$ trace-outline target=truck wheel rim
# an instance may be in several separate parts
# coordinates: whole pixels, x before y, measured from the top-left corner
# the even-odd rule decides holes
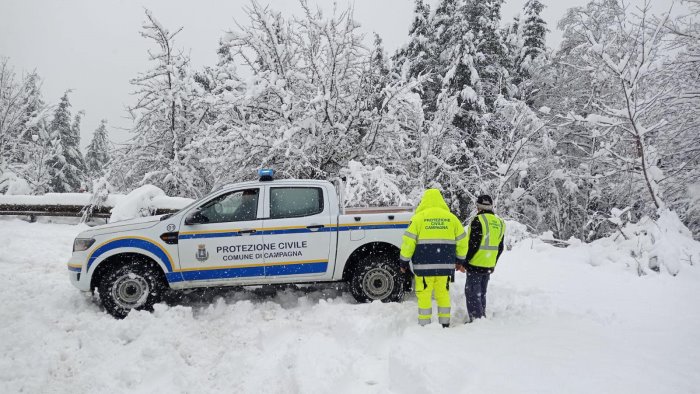
[[[394,286],[394,282],[393,275],[388,270],[381,268],[374,268],[365,275],[362,282],[362,287],[365,294],[370,298],[374,300],[380,300],[389,296],[393,290]]]
[[[149,290],[148,282],[142,277],[132,273],[128,273],[118,278],[112,287],[112,297],[120,307],[128,309],[138,308],[144,304],[148,296]]]

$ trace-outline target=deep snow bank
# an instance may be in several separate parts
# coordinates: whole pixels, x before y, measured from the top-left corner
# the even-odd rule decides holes
[[[468,325],[458,324],[465,315],[462,273],[452,286],[454,326],[443,330],[436,324],[421,329],[416,323],[416,300],[411,296],[403,303],[356,304],[351,297],[329,285],[311,291],[289,290],[268,294],[262,291],[196,292],[157,306],[155,313],[134,313],[121,322],[113,319],[69,284],[65,268],[73,237],[83,228],[78,226],[32,223],[0,219],[0,300],[0,392],[61,393],[197,393],[212,392],[325,393],[465,393],[469,392],[582,393],[695,393],[700,385],[700,336],[696,335],[700,326],[700,273],[692,266],[676,277],[653,273],[637,278],[622,264],[591,265],[591,248],[574,245],[568,248],[555,248],[538,240],[522,241],[505,254],[490,284],[488,319]]]
[[[638,223],[628,223],[622,227],[620,222],[618,231],[605,238],[586,244],[576,239],[568,240],[569,244],[587,255],[588,263],[595,266],[611,263],[621,265],[641,276],[654,272],[664,272],[674,276],[686,269],[700,265],[700,242],[694,240],[691,231],[685,226],[674,212],[666,210],[659,212],[659,217],[656,221],[644,216]]]
[[[163,190],[153,185],[144,185],[117,199],[111,212],[110,222],[114,222],[153,215],[157,208],[166,209],[182,209],[194,200],[180,197],[168,197]]]

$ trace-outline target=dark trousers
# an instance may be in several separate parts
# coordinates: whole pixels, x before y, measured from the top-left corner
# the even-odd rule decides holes
[[[487,287],[490,276],[490,272],[467,272],[467,280],[465,284],[465,290],[467,309],[470,319],[477,319],[485,316]]]

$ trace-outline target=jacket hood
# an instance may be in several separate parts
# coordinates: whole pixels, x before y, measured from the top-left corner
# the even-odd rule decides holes
[[[421,212],[430,208],[436,208],[445,210],[449,212],[449,208],[445,202],[442,196],[440,191],[436,189],[427,189],[424,193],[420,203],[415,213]]]

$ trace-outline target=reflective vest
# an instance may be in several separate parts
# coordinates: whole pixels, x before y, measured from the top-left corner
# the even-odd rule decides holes
[[[479,249],[469,262],[470,265],[480,267],[491,268],[495,267],[500,243],[503,239],[505,231],[505,222],[493,213],[483,213],[476,216],[481,224],[482,236]],[[470,238],[471,226],[468,232],[468,239]]]
[[[459,261],[463,263],[468,247],[467,235],[459,219],[451,213],[440,193],[437,189],[427,189],[412,219],[409,227],[404,234],[403,239],[400,258],[405,262],[412,261],[414,273],[418,276],[446,276],[454,273],[455,263]]]

